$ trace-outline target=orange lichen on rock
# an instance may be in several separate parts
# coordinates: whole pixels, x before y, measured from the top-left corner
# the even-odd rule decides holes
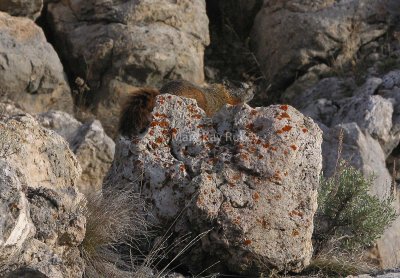
[[[156,139],[156,143],[158,144],[162,144],[164,142],[163,138],[159,137]]]
[[[283,119],[290,119],[291,118],[289,114],[286,112],[282,112],[284,113],[281,113],[280,117]]]
[[[289,146],[295,151],[296,151],[298,147],[297,146],[293,144],[294,145]]]
[[[260,198],[260,197],[259,193],[255,192],[253,195],[253,200],[257,202]]]
[[[249,245],[253,242],[250,240],[245,240],[244,243],[244,245],[248,246]]]
[[[297,210],[294,210],[290,212],[289,215],[292,216],[298,216],[303,217],[304,213]]]
[[[288,109],[288,105],[281,105],[280,108],[282,110],[287,111]]]
[[[157,113],[154,114],[155,117],[160,118],[167,118],[167,115],[166,114],[162,114],[157,112]]]
[[[243,153],[239,156],[244,160],[249,160],[249,155],[247,153]]]
[[[176,135],[178,131],[176,128],[172,128],[171,130],[171,134],[174,135]]]
[[[242,178],[240,174],[238,175],[233,176],[233,179],[236,180],[236,181],[241,179]]]
[[[268,227],[268,223],[265,218],[265,216],[261,219],[257,219],[256,221],[261,224],[264,229],[266,229]]]

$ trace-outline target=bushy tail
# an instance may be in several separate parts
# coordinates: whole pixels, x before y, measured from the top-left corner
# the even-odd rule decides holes
[[[125,136],[129,136],[136,135],[142,132],[150,125],[151,117],[151,113],[155,105],[155,97],[161,93],[158,90],[149,88],[142,88],[132,93],[128,96],[127,103],[123,107],[120,116],[119,129],[119,133]]]

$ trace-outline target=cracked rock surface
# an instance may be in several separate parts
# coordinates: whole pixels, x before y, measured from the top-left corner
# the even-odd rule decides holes
[[[385,23],[384,8],[384,1],[368,0],[352,0],[346,1],[324,0],[308,0],[304,1],[282,0],[265,1],[263,7],[256,17],[251,36],[255,53],[261,64],[262,70],[268,79],[278,88],[286,88],[289,84],[314,68],[320,72],[324,68],[349,62],[360,47],[382,36],[387,30],[389,25]]]
[[[55,131],[65,139],[69,144],[70,148],[76,156],[79,163],[82,169],[82,174],[77,184],[80,192],[85,193],[101,191],[103,179],[112,163],[114,157],[115,147],[115,143],[105,132],[101,124],[98,120],[93,120],[83,124],[67,113],[60,111],[51,111],[36,115],[36,119],[45,127]]]
[[[104,186],[132,186],[145,197],[152,206],[152,212],[158,224],[166,227],[181,214],[174,228],[178,238],[191,231],[195,234],[211,230],[182,261],[195,271],[202,271],[197,267],[210,265],[220,260],[219,266],[241,274],[255,275],[269,267],[291,271],[300,271],[309,264],[312,253],[313,216],[317,206],[317,190],[322,163],[321,152],[322,132],[315,123],[290,106],[273,106],[253,109],[247,105],[225,107],[210,120],[193,100],[167,95],[158,96],[156,106],[153,112],[153,121],[147,131],[138,137],[120,139],[117,143],[115,159]]]
[[[76,190],[76,183],[81,171],[79,164],[65,141],[57,134],[44,128],[30,116],[21,114],[14,116],[1,116],[0,121],[0,226],[0,277],[20,277],[24,274],[30,277],[82,277],[83,269],[83,264],[78,247],[84,238],[86,221],[79,204],[83,201],[83,195]]]
[[[72,112],[73,108],[73,102],[69,87],[64,74],[63,67],[57,54],[51,45],[47,42],[43,31],[32,21],[26,18],[9,16],[7,13],[0,12],[0,99],[9,99],[19,104],[23,110],[29,113],[37,113],[46,111],[51,109],[55,109]]]
[[[56,46],[73,78],[80,77],[86,81],[91,90],[86,96],[93,107],[93,112],[98,116],[109,135],[114,133],[119,110],[112,107],[118,107],[118,101],[119,97],[112,88],[112,81],[117,81],[136,86],[150,85],[155,86],[161,85],[164,80],[182,78],[200,84],[204,81],[203,65],[204,47],[209,44],[208,18],[206,14],[205,0],[166,1],[162,0],[127,1],[115,0],[108,1],[86,0],[71,1],[71,0],[48,4],[49,24],[56,39]],[[98,109],[103,113],[97,113]]]
[[[43,7],[43,0],[3,0],[1,1],[0,2],[0,11],[3,11],[15,16],[29,17],[30,19],[35,20],[39,17]]]

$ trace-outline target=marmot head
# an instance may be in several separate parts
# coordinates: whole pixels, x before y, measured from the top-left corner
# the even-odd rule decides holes
[[[251,101],[254,96],[254,84],[251,82],[240,82],[225,80],[223,80],[223,84],[233,97],[241,100],[241,102],[246,103],[250,101]]]

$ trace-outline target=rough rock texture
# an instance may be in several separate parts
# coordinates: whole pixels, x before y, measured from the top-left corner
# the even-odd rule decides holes
[[[50,44],[47,42],[42,30],[30,20],[26,18],[13,17],[0,11],[0,99],[8,98],[18,104],[26,111],[30,113],[42,112],[52,109],[57,109],[65,111],[72,112],[73,104],[69,87],[65,78],[62,65],[56,53]]]
[[[377,242],[377,250],[379,255],[380,265],[383,269],[389,269],[394,267],[398,267],[400,264],[399,258],[400,256],[400,241],[399,237],[400,223],[400,218],[399,216],[385,232],[381,238]],[[400,213],[399,206],[400,202],[397,199],[397,212]],[[400,277],[399,273],[398,276],[396,277]]]
[[[0,3],[0,11],[3,11],[8,13],[14,16],[19,16],[28,17],[33,20],[37,19],[39,16],[41,12],[43,5],[43,0],[1,0]]]
[[[105,183],[105,187],[130,185],[143,194],[153,205],[153,214],[161,225],[165,227],[183,213],[174,231],[180,236],[186,235],[190,231],[196,234],[211,230],[182,260],[195,271],[203,271],[204,267],[220,260],[221,265],[239,274],[257,275],[258,271],[274,268],[280,270],[299,271],[309,264],[312,253],[311,239],[321,163],[321,131],[314,122],[287,105],[253,109],[246,105],[224,108],[212,119],[206,118],[204,111],[198,108],[194,100],[168,95],[158,96],[151,126],[144,134],[131,140],[122,137],[117,144],[116,157]],[[138,182],[138,177],[144,177],[143,183]]]
[[[19,108],[12,102],[8,101],[3,101],[5,102],[0,102],[0,117],[9,116],[19,114],[24,114],[25,112]]]
[[[90,192],[95,192],[101,190],[103,179],[110,167],[114,157],[115,147],[113,140],[106,135],[100,122],[96,120],[83,124],[78,121],[67,113],[59,111],[52,111],[40,114],[36,116],[39,122],[45,127],[54,130],[64,138],[69,144],[70,148],[76,156],[82,168],[82,174],[77,184],[80,191],[85,193]]]
[[[162,0],[124,1],[116,0],[106,1],[82,0],[74,1],[69,0],[48,4],[49,21],[56,39],[56,45],[72,77],[82,77],[88,84],[91,90],[88,94],[89,102],[96,107],[100,101],[106,109],[119,104],[110,85],[112,80],[117,80],[133,85],[159,85],[166,79],[183,78],[200,84],[204,81],[203,64],[204,47],[209,44],[208,20],[205,8],[205,0],[166,1]],[[115,126],[104,121],[108,119],[98,112],[98,116],[107,130],[115,130]],[[115,123],[117,115],[112,115]]]
[[[23,277],[23,275],[42,277],[82,277],[83,263],[77,247],[84,238],[86,219],[79,208],[84,196],[76,191],[76,182],[81,172],[79,164],[63,139],[52,131],[43,128],[29,115],[2,117],[0,123],[0,188],[0,276]]]
[[[332,125],[336,125],[342,123],[350,123],[352,122],[357,123],[362,130],[380,142],[383,147],[388,150],[389,154],[398,144],[400,138],[396,138],[395,142],[392,142],[390,134],[392,127],[393,106],[392,102],[378,95],[374,95],[372,96],[368,95],[363,97],[355,97],[348,100],[335,115],[332,120]]]
[[[252,44],[256,55],[261,64],[262,70],[269,80],[278,88],[285,88],[292,82],[318,65],[339,66],[349,62],[361,46],[383,35],[389,26],[384,22],[385,8],[382,1],[370,0],[353,0],[345,1],[323,0],[273,0],[264,2],[264,6],[258,14],[255,21],[252,32]]]

